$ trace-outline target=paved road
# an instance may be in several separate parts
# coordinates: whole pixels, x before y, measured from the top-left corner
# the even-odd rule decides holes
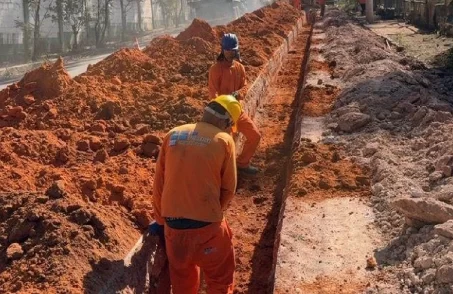
[[[65,66],[67,70],[71,77],[74,77],[86,71],[89,64],[94,64],[107,57],[110,54],[102,54],[104,55],[93,56],[95,57],[85,58],[80,60],[67,63]],[[4,89],[5,88],[10,84],[18,81],[22,78],[17,78],[15,79],[3,81],[0,82],[0,90]]]
[[[112,53],[110,53],[81,59],[65,63],[65,66],[71,77],[74,77],[86,71],[89,64],[94,64],[100,61]],[[148,44],[151,40],[160,35],[167,34],[175,38],[180,32],[187,27],[180,27],[178,28],[173,28],[167,31],[161,30],[157,31],[146,36],[141,37],[139,40],[140,45],[143,50],[145,44]],[[0,80],[0,90],[4,89],[9,85],[20,80],[22,77],[18,77],[8,80]],[[232,19],[223,18],[208,21],[211,26],[222,25],[228,23]],[[132,43],[125,46],[134,46],[134,44]]]
[[[103,54],[99,55],[65,63],[65,67],[72,78],[86,71],[89,64],[94,64],[100,61],[111,54]],[[7,80],[0,80],[0,90],[4,89],[9,85],[20,80],[23,77],[17,78]],[[147,43],[156,36],[151,36],[153,37],[144,40],[142,43],[143,44]],[[174,33],[170,36],[176,37],[177,33]],[[178,29],[178,33],[181,30],[183,29]],[[142,46],[141,50],[145,47]]]

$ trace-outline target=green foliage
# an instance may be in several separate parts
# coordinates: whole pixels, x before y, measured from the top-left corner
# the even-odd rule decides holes
[[[358,3],[357,0],[339,0],[337,3],[338,6],[341,10],[349,12],[350,11],[354,11],[356,8]]]

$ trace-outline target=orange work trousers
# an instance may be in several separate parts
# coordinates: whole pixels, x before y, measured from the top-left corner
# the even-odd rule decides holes
[[[257,127],[250,117],[246,114],[243,111],[237,122],[237,131],[243,134],[246,139],[241,153],[237,159],[237,167],[242,168],[248,167],[253,156],[260,142],[261,136]]]
[[[173,229],[165,225],[165,231],[166,249],[169,262],[169,268],[173,294],[197,294],[199,289],[200,279],[200,268],[203,272],[206,283],[208,294],[233,294],[235,262],[231,230],[225,220],[221,222],[213,223],[205,227],[197,229],[187,229],[183,230]]]

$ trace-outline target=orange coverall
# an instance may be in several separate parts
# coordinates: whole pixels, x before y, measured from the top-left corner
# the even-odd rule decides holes
[[[232,63],[225,61],[218,61],[209,69],[209,96],[211,100],[220,95],[231,94],[236,91],[238,95],[237,99],[240,100],[244,99],[247,91],[246,86],[245,68],[242,64],[234,60]],[[243,134],[246,139],[241,153],[237,159],[237,166],[241,168],[245,168],[249,166],[251,160],[259,144],[261,137],[258,129],[253,121],[247,114],[243,112],[240,117],[237,123],[237,131]]]
[[[154,180],[153,195],[154,216],[157,223],[165,226],[166,249],[168,258],[173,294],[197,294],[200,280],[199,275],[200,267],[204,274],[209,294],[225,294],[233,293],[233,280],[235,264],[231,230],[224,219],[223,212],[227,207],[234,195],[237,182],[235,155],[235,144],[231,136],[210,124],[202,122],[195,124],[189,124],[174,128],[165,137],[156,165],[156,171]],[[175,229],[168,226],[168,218],[182,218],[212,223],[206,226],[195,229]]]

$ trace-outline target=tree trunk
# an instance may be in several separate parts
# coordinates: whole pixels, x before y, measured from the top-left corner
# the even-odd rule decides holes
[[[138,32],[143,32],[142,23],[142,17],[141,4],[141,0],[136,0],[137,5],[137,9],[138,25]]]
[[[110,11],[109,6],[110,0],[105,0],[104,5],[104,21],[102,33],[101,38],[101,43],[104,45],[106,37],[106,35],[108,39],[110,36]]]
[[[373,23],[374,21],[374,5],[373,0],[367,0],[366,3],[366,19],[368,23]]]
[[[33,50],[32,61],[36,61],[37,60],[39,56],[40,38],[40,6],[41,0],[38,0],[36,5],[35,15],[34,34],[34,42]]]
[[[90,37],[90,16],[88,7],[87,2],[86,0],[83,0],[84,12],[83,18],[84,16],[85,20],[84,18],[85,30],[85,32],[86,36],[85,36],[87,43],[89,43]]]
[[[101,26],[103,25],[103,20],[101,19],[101,15],[103,15],[103,11],[102,9],[101,2],[104,0],[97,0],[96,22],[95,25],[95,33],[96,47],[98,48],[102,47],[103,37],[101,36],[105,33],[105,29]]]
[[[74,40],[72,48],[73,51],[76,51],[78,48],[78,35],[79,31],[77,27],[78,26],[72,25],[73,36]]]
[[[127,21],[126,16],[127,18],[127,13],[124,6],[124,0],[120,0],[121,19],[122,28],[121,31],[121,39],[123,42],[126,41],[126,37]]]
[[[23,31],[23,37],[24,57],[24,61],[27,62],[30,60],[30,27],[29,4],[29,0],[24,0],[22,1],[23,7],[23,14],[24,18]]]
[[[58,26],[59,47],[60,54],[61,52],[62,54],[65,50],[64,45],[64,26],[63,13],[63,9],[62,0],[57,0],[56,3],[57,12]]]
[[[153,0],[150,0],[151,11],[152,25],[152,29],[154,30],[156,28],[155,17],[154,11]]]
[[[184,23],[185,21],[185,17],[184,4],[183,0],[180,1],[180,6],[179,21],[180,23]]]

